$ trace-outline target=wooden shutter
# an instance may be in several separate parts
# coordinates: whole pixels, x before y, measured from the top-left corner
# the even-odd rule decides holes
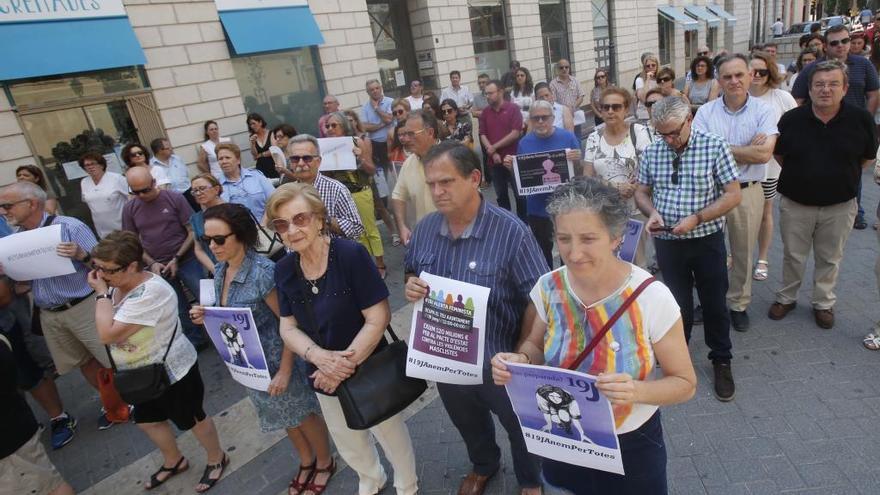
[[[126,98],[128,109],[134,123],[141,144],[148,145],[154,139],[167,137],[164,126],[157,108],[152,96],[149,92],[138,95],[130,96]]]

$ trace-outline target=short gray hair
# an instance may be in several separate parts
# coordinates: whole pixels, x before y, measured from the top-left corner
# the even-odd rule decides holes
[[[848,67],[843,63],[834,59],[826,59],[828,60],[821,61],[815,64],[812,72],[810,72],[808,80],[808,86],[812,87],[813,80],[817,72],[829,72],[837,70],[842,71],[844,86],[848,85]]]
[[[589,212],[597,214],[612,238],[618,238],[622,236],[628,221],[630,212],[628,203],[621,196],[618,190],[609,183],[600,179],[591,177],[579,177],[574,180],[557,188],[552,194],[548,202],[546,209],[555,222],[558,216],[579,211]]]
[[[345,112],[341,111],[329,113],[326,120],[328,123],[331,119],[335,121],[342,127],[343,132],[345,136],[354,136],[355,134],[354,128],[348,118]]]
[[[312,144],[315,148],[317,154],[320,155],[321,153],[317,138],[311,135],[307,134],[299,134],[289,139],[288,146],[287,145],[288,152],[295,144],[308,143]]]
[[[22,200],[27,199],[34,199],[41,205],[45,204],[47,197],[46,191],[36,184],[24,181],[20,181],[11,184],[2,189],[2,193],[12,192],[16,193],[20,196]]]
[[[539,109],[548,110],[553,114],[554,112],[554,106],[549,102],[545,100],[536,100],[531,103],[531,105],[529,110],[529,114],[531,114],[533,110]]]
[[[377,79],[373,78],[366,80],[365,87],[367,87],[367,89],[370,85],[375,83],[380,85],[381,88],[381,82]]]
[[[651,120],[655,127],[659,124],[671,122],[679,123],[683,123],[691,112],[689,103],[682,96],[667,96],[653,104]]]

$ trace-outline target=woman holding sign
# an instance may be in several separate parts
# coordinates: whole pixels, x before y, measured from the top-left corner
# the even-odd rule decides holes
[[[629,211],[627,204],[615,187],[588,177],[563,185],[555,191],[547,207],[553,219],[560,253],[565,265],[541,277],[531,293],[532,303],[527,310],[521,343],[517,353],[499,353],[491,360],[496,384],[507,384],[512,377],[505,363],[524,363],[571,369],[599,377],[595,387],[611,402],[626,476],[580,467],[549,459],[543,461],[544,478],[550,483],[577,494],[613,493],[617,494],[663,494],[667,492],[666,455],[658,406],[688,401],[695,392],[696,378],[686,345],[679,309],[670,291],[645,271],[616,257],[615,251],[621,242]],[[631,303],[609,327],[605,324],[627,302]],[[654,377],[655,363],[662,364],[662,374]],[[581,355],[595,340],[595,347],[585,357]]]
[[[341,457],[359,474],[359,494],[377,494],[386,484],[387,476],[379,460],[371,435],[378,441],[394,469],[394,484],[398,495],[414,495],[419,489],[412,443],[401,412],[367,430],[355,430],[348,428],[336,391],[338,386],[353,375],[357,366],[386,345],[383,334],[390,320],[389,293],[367,251],[362,245],[347,239],[329,237],[327,211],[317,190],[312,185],[297,183],[281,185],[270,199],[266,209],[269,222],[291,252],[278,262],[275,277],[281,316],[280,333],[287,347],[305,360],[324,417]]]
[[[274,286],[275,264],[254,251],[258,235],[256,226],[246,208],[242,205],[226,203],[211,207],[204,211],[204,234],[202,238],[218,261],[214,269],[214,292],[217,296],[216,306],[250,308],[272,379],[267,392],[247,388],[248,394],[255,407],[263,433],[285,428],[303,463],[289,485],[289,493],[295,495],[308,490],[319,494],[336,469],[330,452],[327,428],[319,413],[320,409],[313,393],[309,390],[302,362],[295,362],[295,355],[285,348],[278,329],[279,308],[277,292]],[[195,306],[189,311],[194,323],[201,325],[204,321],[205,310],[203,306]]]

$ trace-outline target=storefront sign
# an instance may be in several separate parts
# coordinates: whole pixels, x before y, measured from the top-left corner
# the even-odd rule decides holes
[[[257,9],[283,8],[292,7],[308,7],[308,0],[215,0],[218,11],[252,10]]]
[[[90,19],[112,17],[123,17],[127,15],[121,0],[0,0],[0,22],[24,22],[58,20]]]

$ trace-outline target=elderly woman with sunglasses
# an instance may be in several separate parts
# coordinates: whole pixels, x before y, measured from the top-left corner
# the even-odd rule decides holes
[[[281,319],[280,332],[286,347],[307,361],[307,370],[329,430],[341,456],[359,476],[359,495],[371,495],[381,491],[388,480],[370,436],[377,439],[394,470],[394,485],[399,495],[411,495],[418,491],[414,451],[401,413],[366,431],[352,430],[347,427],[339,401],[335,395],[337,387],[354,373],[358,365],[386,345],[383,334],[390,320],[389,293],[367,251],[362,245],[347,239],[332,238],[327,234],[329,218],[325,205],[317,190],[307,183],[283,184],[273,195],[266,208],[269,225],[279,234],[290,252],[278,262],[275,273]]]
[[[204,213],[208,208],[226,203],[222,197],[223,187],[214,175],[210,173],[203,173],[191,179],[191,192],[200,209],[190,217],[190,225],[192,229],[194,238],[194,253],[196,257],[209,274],[213,274],[215,265],[217,261],[208,243],[202,240],[205,233],[205,222]]]
[[[318,403],[308,384],[303,364],[284,344],[279,333],[279,309],[278,294],[274,286],[275,263],[255,252],[258,231],[246,208],[236,204],[219,204],[204,211],[204,232],[199,240],[208,245],[217,262],[214,272],[215,306],[226,307],[251,308],[271,378],[267,392],[248,388],[247,392],[256,409],[262,432],[269,432],[285,429],[288,437],[299,454],[301,465],[289,485],[289,494],[321,493],[334,473],[336,466],[331,456],[327,428],[320,415]],[[190,311],[191,317],[196,324],[204,324],[205,308],[196,304]]]

